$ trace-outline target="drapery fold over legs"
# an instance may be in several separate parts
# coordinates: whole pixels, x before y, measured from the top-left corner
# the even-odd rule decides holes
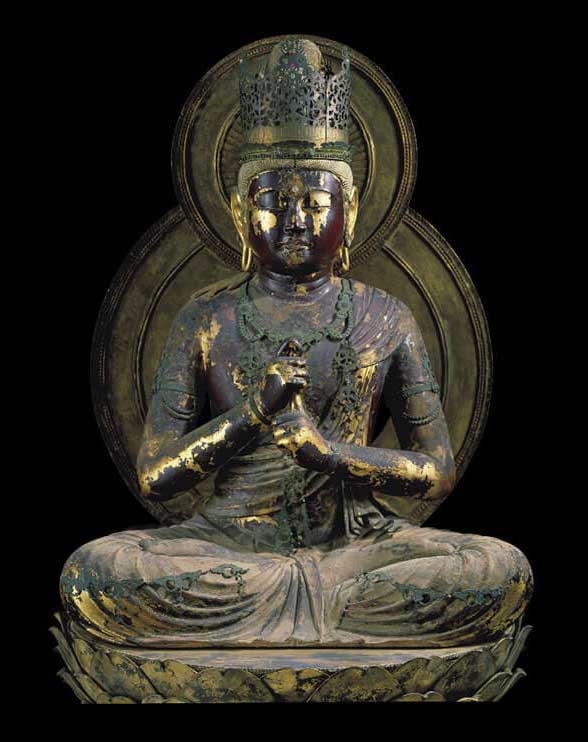
[[[182,525],[146,530],[132,530],[100,538],[81,547],[66,561],[61,580],[62,601],[70,614],[95,636],[119,644],[167,647],[265,645],[269,646],[376,645],[395,647],[449,647],[484,642],[502,633],[523,613],[532,593],[532,574],[526,557],[516,548],[498,539],[415,526],[396,518],[384,528],[353,539],[298,550],[289,555],[255,550],[246,532],[236,528],[234,536],[201,515]]]

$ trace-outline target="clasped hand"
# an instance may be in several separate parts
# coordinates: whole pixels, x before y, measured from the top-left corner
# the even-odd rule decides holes
[[[299,465],[305,468],[320,471],[328,471],[330,458],[332,452],[330,446],[306,411],[297,409],[292,411],[287,411],[277,414],[272,421],[272,429],[274,441],[278,447],[288,451]]]
[[[299,357],[280,356],[269,365],[260,392],[260,399],[265,412],[272,417],[272,430],[274,441],[278,447],[289,452],[297,463],[304,468],[322,471],[328,470],[332,450],[308,413],[303,407],[298,406],[294,409],[284,409],[308,383],[308,372],[306,359]]]

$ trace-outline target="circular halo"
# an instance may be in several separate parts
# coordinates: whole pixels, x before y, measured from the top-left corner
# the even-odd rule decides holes
[[[172,166],[175,188],[182,209],[204,243],[231,268],[239,269],[241,251],[229,208],[229,192],[236,182],[239,148],[243,140],[239,116],[239,59],[261,61],[284,36],[276,36],[257,41],[230,54],[213,67],[193,89],[181,113],[176,127],[172,152]],[[355,145],[352,167],[355,182],[360,193],[360,206],[353,246],[350,250],[351,266],[355,267],[369,256],[397,226],[408,206],[416,177],[417,149],[414,128],[405,104],[394,86],[380,68],[360,53],[349,48],[352,79],[349,142]],[[340,62],[342,45],[329,39],[304,35],[318,45],[327,61],[336,64]]]

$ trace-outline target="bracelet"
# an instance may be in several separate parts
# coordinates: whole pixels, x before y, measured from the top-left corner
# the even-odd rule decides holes
[[[264,425],[269,426],[272,424],[272,420],[266,415],[262,412],[261,407],[255,400],[255,393],[249,397],[249,401],[251,409],[253,413]]]

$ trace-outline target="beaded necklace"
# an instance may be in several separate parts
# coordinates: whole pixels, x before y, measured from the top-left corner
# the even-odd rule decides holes
[[[241,336],[248,344],[239,355],[238,362],[246,380],[244,396],[248,399],[259,383],[267,364],[263,359],[262,346],[271,344],[270,353],[275,357],[280,347],[289,339],[295,338],[305,353],[323,339],[340,343],[332,363],[333,371],[339,382],[337,402],[349,417],[360,408],[361,400],[353,383],[353,373],[357,367],[357,357],[349,339],[354,325],[353,308],[353,291],[350,280],[343,277],[332,320],[322,328],[299,331],[292,329],[279,331],[267,326],[249,295],[249,280],[241,284],[238,308],[239,328]],[[284,503],[276,518],[278,523],[277,536],[278,548],[284,553],[290,553],[297,548],[311,545],[308,518],[305,502],[306,469],[295,465],[287,474],[284,483]]]

